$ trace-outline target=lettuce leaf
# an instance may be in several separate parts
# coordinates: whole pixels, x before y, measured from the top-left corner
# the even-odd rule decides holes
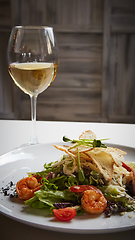
[[[75,204],[78,203],[78,198],[75,194],[71,192],[68,189],[63,191],[55,190],[40,190],[36,192],[34,197],[30,199],[25,201],[25,205],[28,205],[34,208],[45,208],[47,207],[51,209],[52,208],[54,208],[54,206],[53,204],[57,202],[71,202]]]

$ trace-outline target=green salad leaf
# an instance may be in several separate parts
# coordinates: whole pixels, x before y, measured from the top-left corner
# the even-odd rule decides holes
[[[78,203],[78,198],[75,194],[71,192],[67,189],[62,191],[56,190],[42,190],[42,189],[36,192],[34,197],[30,199],[25,201],[25,205],[28,205],[34,208],[46,208],[44,207],[52,208],[54,207],[53,203],[63,202],[67,202],[69,201],[75,204]]]
[[[93,140],[89,139],[81,139],[77,140],[73,139],[73,140],[68,138],[65,136],[63,136],[63,140],[64,142],[77,143],[77,144],[76,146],[75,144],[75,148],[78,144],[78,147],[80,145],[84,145],[89,146],[94,148],[96,147],[100,147],[107,148],[107,146],[100,141],[108,140],[108,138],[104,139],[98,139],[100,140],[94,139],[95,140],[91,139]]]
[[[79,170],[78,177],[80,182],[83,183],[85,179],[84,173],[81,167],[80,161],[80,157],[79,150],[78,148],[78,162]]]

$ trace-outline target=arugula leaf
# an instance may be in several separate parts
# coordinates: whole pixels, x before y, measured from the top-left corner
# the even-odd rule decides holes
[[[49,182],[55,184],[58,188],[60,190],[64,190],[66,188],[66,184],[68,181],[68,176],[64,175],[59,176],[54,178],[49,179]]]
[[[77,143],[77,145],[75,145],[75,147],[80,145],[84,145],[89,146],[95,148],[96,147],[100,147],[107,148],[107,146],[100,141],[107,140],[108,140],[108,138],[106,139],[99,139],[101,140],[93,139],[95,140],[87,139],[83,139],[77,140],[73,139],[73,140],[70,139],[65,136],[63,136],[63,140],[64,142]]]
[[[85,179],[84,173],[81,167],[80,160],[79,148],[78,150],[77,148],[78,152],[78,165],[79,167],[78,178],[80,182],[83,182]]]
[[[102,140],[98,140],[94,139],[93,142],[93,147],[98,147],[107,148],[107,146],[100,141]]]
[[[78,177],[68,176],[68,187],[74,186],[75,185],[79,185],[79,182],[77,178]]]

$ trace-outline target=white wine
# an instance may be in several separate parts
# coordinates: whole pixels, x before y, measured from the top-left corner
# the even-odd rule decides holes
[[[26,63],[13,63],[9,65],[9,72],[15,83],[18,87],[26,93],[32,96],[35,95],[37,95],[42,92],[49,86],[51,82],[55,79],[58,67],[58,64],[42,62],[28,62]]]

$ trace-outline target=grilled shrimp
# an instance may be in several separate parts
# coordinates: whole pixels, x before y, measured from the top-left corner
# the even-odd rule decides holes
[[[83,209],[87,212],[91,214],[98,214],[102,213],[105,209],[107,205],[107,201],[104,196],[102,192],[98,189],[95,187],[89,190],[84,191],[83,195],[81,199],[81,204]]]
[[[17,182],[16,187],[16,191],[18,195],[19,199],[27,200],[33,197],[34,196],[34,192],[35,192],[40,189],[40,187],[43,185],[40,185],[35,177],[27,177],[25,178],[24,178]]]

